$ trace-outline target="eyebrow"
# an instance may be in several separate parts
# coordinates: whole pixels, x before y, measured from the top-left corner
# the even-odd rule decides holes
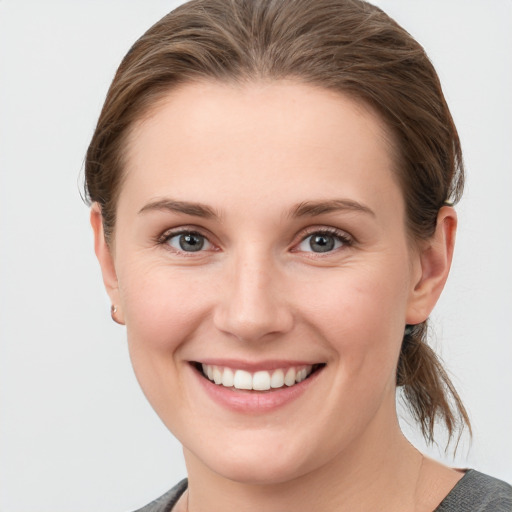
[[[221,216],[210,207],[202,203],[179,201],[166,198],[150,202],[144,206],[139,210],[139,214],[149,211],[169,211],[209,219],[219,219]]]
[[[375,213],[368,207],[356,201],[348,199],[333,199],[329,200],[309,201],[299,203],[291,209],[291,217],[295,218],[304,217],[312,217],[335,212],[344,211],[359,212],[375,216]],[[220,219],[220,214],[209,206],[201,203],[195,202],[179,201],[166,198],[153,201],[144,206],[139,210],[139,214],[149,211],[168,211],[178,213],[209,219]]]
[[[356,201],[348,199],[333,199],[329,200],[300,202],[292,211],[292,217],[318,216],[319,215],[342,211],[348,211],[365,213],[375,217],[375,213],[368,207]]]

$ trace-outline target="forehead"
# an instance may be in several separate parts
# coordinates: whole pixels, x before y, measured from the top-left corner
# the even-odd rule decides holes
[[[339,184],[343,195],[357,196],[395,181],[393,147],[387,126],[368,106],[342,94],[294,82],[277,82],[231,85],[214,82],[185,84],[171,91],[152,108],[148,114],[134,125],[129,136],[125,161],[125,183],[120,198],[129,193],[133,199],[142,201],[152,196],[184,194],[191,200],[210,202],[215,199],[211,191],[233,187],[232,193],[256,200],[266,198],[269,193],[275,193],[277,198],[296,193],[296,200],[302,200],[301,195],[325,195],[330,187]]]

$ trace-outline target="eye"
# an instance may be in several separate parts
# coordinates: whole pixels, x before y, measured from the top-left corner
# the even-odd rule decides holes
[[[204,250],[208,250],[213,247],[206,237],[197,232],[189,231],[184,231],[177,233],[172,233],[165,236],[164,243],[165,243],[174,249],[179,252],[198,252]]]
[[[324,253],[331,252],[345,245],[350,245],[351,241],[346,235],[337,232],[323,231],[318,231],[307,235],[298,245],[296,250],[304,252]]]

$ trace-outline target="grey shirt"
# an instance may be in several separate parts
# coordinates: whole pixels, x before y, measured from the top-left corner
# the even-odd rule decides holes
[[[434,511],[435,512],[512,512],[512,487],[508,484],[500,480],[474,470],[468,470],[462,478]]]
[[[512,512],[512,488],[509,484],[474,470],[468,470],[462,478],[433,512]],[[164,495],[135,512],[170,512],[180,497],[187,488],[187,481],[185,478]]]

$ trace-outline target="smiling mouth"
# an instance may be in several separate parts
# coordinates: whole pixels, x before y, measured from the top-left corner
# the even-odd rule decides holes
[[[222,366],[212,365],[196,362],[192,364],[201,374],[205,378],[216,385],[239,390],[268,391],[281,389],[294,386],[307,379],[316,372],[325,367],[324,363],[319,364],[294,366],[283,368],[278,368],[270,371],[262,370],[254,372]]]

